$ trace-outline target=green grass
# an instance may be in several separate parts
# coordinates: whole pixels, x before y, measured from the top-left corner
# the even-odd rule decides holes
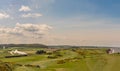
[[[12,58],[2,58],[1,60],[5,62],[11,62],[18,63],[22,64],[29,63],[36,61],[39,61],[44,59],[45,60],[46,59],[45,56],[41,55],[33,55],[31,56],[22,57]]]
[[[21,66],[23,67],[17,67],[13,70],[16,71],[39,71],[41,69],[35,68],[27,67]]]
[[[62,55],[62,57],[54,58],[56,59],[50,59],[46,57],[49,55],[45,54],[41,55],[36,55],[35,53],[36,51],[42,49],[36,48],[32,48],[28,49],[24,48],[20,48],[16,47],[17,48],[12,48],[4,50],[0,50],[0,60],[4,62],[10,62],[24,65],[22,66],[16,66],[14,70],[15,71],[120,71],[120,55],[116,54],[111,55],[107,54],[106,54],[104,49],[94,49],[96,50],[88,49],[78,49],[75,51],[70,50],[70,49],[58,51],[60,52],[58,53]],[[25,57],[9,58],[4,58],[4,56],[9,55],[8,50],[12,50],[10,49],[18,49],[18,50],[30,53],[31,54]],[[36,65],[40,65],[41,67],[42,68],[27,67],[23,66],[26,64]],[[65,63],[61,64],[56,63],[61,60],[65,60],[66,59],[68,59],[68,61],[66,60]],[[80,59],[75,59],[73,58],[78,58]],[[55,55],[55,54],[56,53],[52,54]]]

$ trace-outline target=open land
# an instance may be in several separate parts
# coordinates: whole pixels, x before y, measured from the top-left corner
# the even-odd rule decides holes
[[[120,55],[119,53],[113,54],[107,54],[106,51],[109,48],[91,48],[93,49],[87,48],[50,48],[45,48],[27,47],[9,47],[11,48],[1,49],[0,52],[0,68],[2,69],[6,68],[4,67],[7,63],[8,68],[12,69],[10,70],[2,70],[5,71],[119,71],[120,69]],[[9,53],[12,50],[16,50],[14,49],[28,53],[28,55],[26,56],[16,57],[6,58],[6,56],[14,56]],[[42,50],[46,52],[44,53],[39,53],[37,54],[36,52]],[[13,55],[16,56],[20,56],[18,55]]]

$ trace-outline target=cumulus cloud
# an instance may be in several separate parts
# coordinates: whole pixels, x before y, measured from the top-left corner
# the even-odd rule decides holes
[[[32,23],[23,24],[17,23],[15,27],[11,28],[7,27],[4,27],[0,28],[0,33],[2,34],[6,34],[10,35],[19,36],[32,37],[36,38],[43,37],[46,33],[47,35],[48,31],[52,29],[52,27],[48,25],[44,24],[30,24]]]
[[[31,10],[29,6],[25,6],[23,4],[19,10],[20,11],[25,11],[23,12],[31,11]]]
[[[34,18],[42,16],[42,14],[38,13],[29,13],[27,14],[23,14],[22,17],[26,18],[30,17]]]
[[[8,34],[19,35],[23,35],[21,34],[22,32],[21,31],[16,29],[17,28],[7,28],[3,27],[5,28],[0,28],[0,33],[4,34]]]
[[[3,19],[11,17],[6,13],[0,13],[0,19]]]

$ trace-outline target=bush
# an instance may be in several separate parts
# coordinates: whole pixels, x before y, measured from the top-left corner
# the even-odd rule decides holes
[[[39,50],[35,53],[38,54],[45,54],[47,52],[43,50]]]
[[[5,56],[5,58],[11,58],[20,57],[24,57],[28,55],[16,55],[14,56]]]
[[[50,55],[51,56],[47,56],[49,57],[47,58],[54,59],[58,57],[54,55]]]
[[[21,64],[14,64],[17,66],[24,66]]]
[[[23,66],[30,67],[40,68],[40,66],[38,65],[32,65],[28,64]]]
[[[47,52],[46,54],[50,55],[54,54],[52,52]]]
[[[60,60],[56,63],[58,64],[62,64],[66,63],[65,60]]]
[[[12,63],[4,62],[0,62],[0,71],[12,71],[13,69],[13,64]]]

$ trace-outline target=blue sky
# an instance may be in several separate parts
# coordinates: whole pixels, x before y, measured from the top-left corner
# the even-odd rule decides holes
[[[112,17],[119,17],[120,15],[117,14],[120,12],[119,8],[120,4],[119,6],[120,1],[118,0],[73,0],[75,1],[71,0],[58,0],[54,1],[57,2],[53,5],[51,6],[53,6],[52,9],[52,13],[56,13],[54,14],[59,15],[64,16],[64,15],[68,17],[68,15],[74,16],[73,15],[88,14],[88,13],[91,14],[100,15],[104,15]]]
[[[1,36],[0,43],[23,43],[24,40],[24,43],[40,43],[54,45],[52,44],[79,45],[90,45],[109,46],[119,46],[120,40],[119,36],[120,36],[119,32],[120,30],[120,20],[119,22],[120,16],[120,1],[118,0],[2,0],[0,3],[0,30]],[[10,40],[14,38],[16,40]],[[24,35],[25,36],[20,36],[20,35]],[[24,33],[22,32],[26,32],[26,34]],[[28,36],[28,34],[30,35],[32,36]],[[40,37],[42,38],[38,38],[38,36]],[[40,34],[42,35],[37,35]],[[7,41],[2,41],[5,40]]]

